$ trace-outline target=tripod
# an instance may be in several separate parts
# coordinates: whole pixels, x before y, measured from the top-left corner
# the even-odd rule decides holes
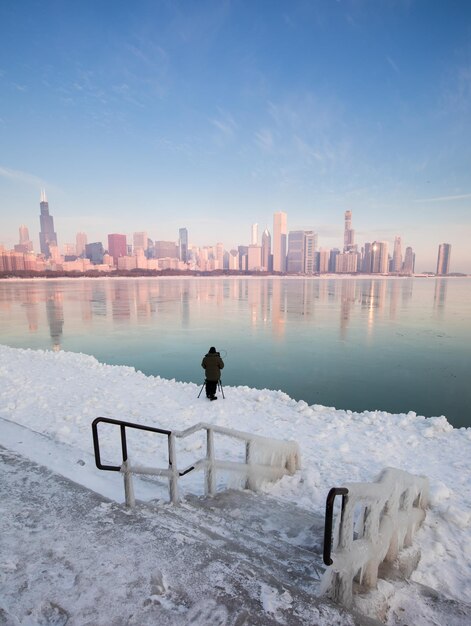
[[[222,383],[220,379],[217,382],[217,388],[219,388],[221,392],[223,399],[225,399]],[[206,381],[204,381],[197,398],[199,398],[202,392],[204,387],[205,387]]]

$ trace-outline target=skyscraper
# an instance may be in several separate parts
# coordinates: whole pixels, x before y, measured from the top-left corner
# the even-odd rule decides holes
[[[272,271],[270,260],[271,254],[271,235],[266,227],[262,235],[262,266],[265,271]]]
[[[375,241],[372,245],[371,252],[371,273],[377,273],[386,274],[388,271],[388,242],[379,242]]]
[[[400,272],[402,269],[402,258],[401,239],[400,235],[395,237],[393,256],[392,265],[392,272]]]
[[[40,249],[42,254],[47,258],[51,257],[50,246],[52,245],[57,247],[57,235],[54,231],[53,217],[49,213],[49,207],[44,188],[41,192],[40,201],[40,231],[39,235],[40,241]]]
[[[108,251],[109,255],[113,258],[113,264],[117,267],[119,258],[127,255],[126,235],[122,234],[118,234],[108,234]]]
[[[413,251],[412,247],[407,247],[405,253],[405,257],[403,267],[403,273],[407,275],[412,275],[415,270],[415,255]]]
[[[347,252],[355,248],[354,239],[354,231],[351,227],[352,212],[348,209],[345,213],[344,239],[344,252]]]
[[[136,254],[140,252],[147,252],[148,240],[147,233],[143,231],[139,232],[133,232],[133,254]]]
[[[287,271],[290,273],[300,273],[304,272],[304,231],[289,231],[288,237]]]
[[[76,248],[75,252],[78,257],[84,256],[85,252],[85,246],[86,246],[88,242],[86,233],[82,232],[80,232],[76,234]]]
[[[188,230],[185,228],[179,228],[179,256],[180,260],[184,262],[188,262]]]
[[[304,231],[304,265],[303,270],[305,274],[310,275],[314,274],[318,269],[316,260],[317,238],[317,234],[312,231]]]
[[[273,272],[286,272],[287,222],[287,213],[279,211],[274,214],[273,241]]]
[[[251,244],[254,245],[258,245],[258,223],[254,223],[253,225],[252,223],[251,236]]]
[[[252,244],[248,246],[247,267],[248,271],[260,271],[262,267],[262,251],[261,246],[256,245]]]
[[[22,248],[22,251],[27,252],[33,252],[33,244],[29,237],[29,231],[26,225],[21,225],[19,228],[19,244]]]
[[[445,275],[449,273],[450,260],[451,252],[451,244],[443,243],[439,245],[437,264],[437,268],[436,275]]]

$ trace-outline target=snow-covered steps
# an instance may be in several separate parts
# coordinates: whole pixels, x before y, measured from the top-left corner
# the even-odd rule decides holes
[[[322,562],[322,548],[324,519],[317,514],[302,508],[262,494],[255,494],[249,491],[230,490],[222,492],[211,498],[189,496],[180,506],[171,508],[170,513],[193,525],[203,532],[217,538],[229,553],[235,551],[259,569],[265,569],[267,575],[275,577],[279,582],[288,585],[295,585],[311,594],[317,594],[321,575],[324,569]]]
[[[185,626],[304,625],[347,625],[372,623],[309,593],[299,583],[300,571],[290,579],[287,563],[283,569],[280,554],[280,541],[301,553],[305,548],[296,544],[301,535],[289,530],[282,536],[283,523],[270,534],[270,522],[261,523],[258,512],[248,515],[250,529],[245,543],[237,526],[237,515],[227,521],[225,506],[219,503],[197,505],[186,503],[182,507],[141,505],[131,511],[13,452],[0,448],[0,576],[2,591],[0,614],[3,623],[29,625],[36,624],[114,626],[133,625]],[[257,524],[261,524],[263,538],[256,538]],[[265,564],[276,565],[275,572],[266,571]],[[211,531],[210,524],[214,524],[221,517],[223,522]],[[277,579],[277,573],[284,570],[286,579]],[[208,524],[202,525],[201,521],[206,513]]]

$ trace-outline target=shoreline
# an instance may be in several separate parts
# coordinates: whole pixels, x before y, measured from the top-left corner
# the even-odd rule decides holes
[[[380,280],[442,279],[470,279],[471,275],[447,275],[415,274],[408,276],[403,276],[384,274],[334,274],[310,275],[259,275],[255,274],[237,275],[226,274],[208,275],[203,275],[199,274],[191,275],[184,274],[180,275],[160,275],[110,276],[111,275],[95,276],[40,276],[36,277],[32,276],[24,277],[17,276],[5,277],[0,277],[0,282],[49,281],[76,280],[144,280],[195,280],[208,279],[213,280],[220,279],[241,280],[245,279],[266,280],[355,280],[359,279]]]

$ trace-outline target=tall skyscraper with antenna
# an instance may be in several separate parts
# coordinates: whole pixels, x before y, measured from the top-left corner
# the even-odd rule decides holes
[[[40,252],[47,258],[51,257],[50,246],[57,246],[57,235],[54,229],[53,217],[49,213],[49,207],[45,191],[43,188],[40,197],[40,231],[39,235],[40,241]]]

